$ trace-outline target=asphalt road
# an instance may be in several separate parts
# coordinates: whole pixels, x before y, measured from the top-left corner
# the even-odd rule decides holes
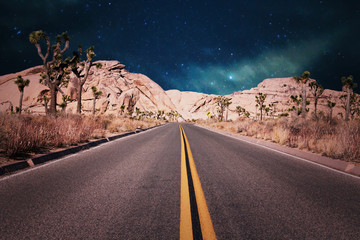
[[[10,176],[0,177],[0,239],[178,239],[180,219],[180,166],[181,144],[178,124],[169,124],[164,126],[114,141],[86,151]],[[191,149],[216,235],[220,239],[360,239],[360,179],[334,171],[276,152],[215,133],[192,125],[183,124]]]

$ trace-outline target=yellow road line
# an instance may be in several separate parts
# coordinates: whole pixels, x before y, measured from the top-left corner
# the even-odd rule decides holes
[[[193,239],[192,226],[191,214],[190,201],[188,183],[186,164],[185,148],[183,138],[183,134],[181,129],[180,127],[181,143],[181,193],[180,214],[180,239],[188,240],[189,239]]]
[[[195,164],[191,151],[189,143],[184,130],[180,124],[180,129],[181,137],[185,140],[188,156],[191,174],[193,182],[198,211],[200,221],[202,236],[204,240],[211,240],[216,239],[216,236],[208,209],[205,198]],[[183,191],[183,186],[186,182],[182,180],[186,178],[186,166],[185,158],[186,160],[185,152],[185,148],[182,140],[182,145],[181,152],[182,158],[181,179],[181,203],[183,200],[183,196],[189,203],[189,209],[190,207],[189,196],[185,197]],[[193,238],[182,238],[181,217],[180,218],[180,239],[191,239]],[[186,180],[187,195],[189,194],[188,185]],[[183,164],[185,169],[183,172]]]

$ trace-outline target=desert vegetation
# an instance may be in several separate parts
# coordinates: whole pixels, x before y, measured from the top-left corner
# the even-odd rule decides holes
[[[23,98],[24,88],[29,85],[30,81],[29,79],[24,80],[21,75],[18,75],[16,80],[14,82],[18,87],[18,89],[20,93],[19,107],[18,107],[17,111],[20,115],[22,111],[22,104]]]
[[[360,120],[343,121],[338,119],[329,122],[328,119],[308,120],[301,118],[289,118],[269,119],[262,121],[258,121],[246,118],[242,118],[238,120],[229,122],[221,122],[210,120],[203,121],[199,120],[196,123],[213,128],[223,130],[228,132],[270,141],[283,145],[304,150],[306,150],[326,156],[353,162],[360,164]]]
[[[56,104],[57,94],[59,90],[61,93],[61,86],[65,86],[68,84],[70,71],[68,67],[69,67],[69,59],[64,60],[63,57],[64,54],[69,48],[70,37],[65,32],[57,36],[56,44],[52,46],[51,41],[47,34],[41,30],[32,32],[29,36],[29,41],[34,44],[36,48],[39,55],[43,62],[43,72],[40,81],[49,88],[50,92],[50,106],[49,113],[53,115],[56,114],[56,110],[57,102]],[[42,50],[40,42],[41,40],[45,41],[46,45],[46,50],[44,51]],[[51,60],[48,58],[52,56]]]
[[[158,116],[152,112],[143,112],[136,108],[136,116],[133,112],[134,103],[129,105],[127,114],[123,115],[125,108],[125,104],[121,108],[122,111],[120,116],[105,115],[98,114],[95,107],[96,101],[102,93],[95,85],[91,87],[93,95],[93,116],[89,116],[81,115],[81,102],[83,87],[88,78],[90,70],[93,66],[101,68],[101,64],[94,64],[93,61],[95,54],[93,46],[83,52],[81,45],[77,51],[73,51],[73,58],[69,57],[65,59],[64,54],[69,48],[70,37],[65,33],[57,36],[55,45],[51,45],[51,41],[47,34],[41,30],[32,32],[29,36],[29,40],[37,48],[37,53],[42,60],[43,64],[42,71],[39,76],[40,82],[49,88],[43,93],[43,98],[45,109],[45,115],[31,115],[26,111],[21,116],[22,108],[22,103],[24,88],[29,85],[30,81],[28,79],[24,80],[20,74],[14,82],[18,87],[20,94],[19,106],[15,110],[20,114],[16,115],[13,109],[7,113],[0,113],[0,160],[0,164],[15,158],[25,158],[33,154],[47,152],[53,149],[72,146],[96,139],[106,137],[110,135],[147,128],[153,126],[158,125],[165,119],[165,112],[160,110]],[[65,112],[69,101],[73,101],[60,89],[68,86],[71,72],[73,73],[77,82],[77,93],[76,97],[77,105],[77,114],[69,114]],[[56,101],[58,92],[62,93],[62,103],[57,103]],[[170,112],[167,118],[172,118],[178,114],[175,112]],[[45,50],[41,48],[45,46]]]
[[[345,93],[340,96],[345,115],[345,118],[341,112],[338,117],[333,117],[332,110],[336,105],[331,96],[327,98],[322,96],[324,91],[323,87],[315,81],[310,80],[310,72],[306,71],[299,77],[292,78],[301,85],[301,95],[291,95],[289,101],[293,106],[288,109],[287,112],[277,113],[275,109],[275,103],[265,105],[267,95],[260,92],[255,97],[254,102],[256,109],[255,116],[253,116],[244,108],[240,106],[236,106],[236,111],[239,117],[236,121],[224,121],[222,116],[225,108],[219,104],[219,118],[210,118],[206,120],[194,120],[193,122],[213,128],[265,140],[271,141],[279,144],[310,151],[330,157],[353,162],[360,164],[360,96],[352,91],[358,85],[353,82],[353,76],[346,77],[342,77],[343,88]],[[320,98],[324,98],[327,100],[328,112],[318,112],[316,107]],[[307,95],[306,88],[308,86],[313,97],[314,110],[308,115],[310,102],[306,97]],[[229,101],[227,107],[232,103]],[[219,99],[224,99],[224,97],[219,97]]]
[[[92,139],[107,137],[112,134],[117,134],[138,129],[142,129],[161,124],[160,120],[152,119],[147,119],[139,120],[121,117],[105,116],[64,115],[60,115],[56,117],[50,116],[43,116],[24,114],[20,115],[0,113],[0,136],[2,136],[0,140],[0,151],[2,156],[9,157],[16,157],[29,154],[46,152],[54,148],[67,147],[90,141]]]

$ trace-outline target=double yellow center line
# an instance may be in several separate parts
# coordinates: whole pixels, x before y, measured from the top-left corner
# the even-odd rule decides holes
[[[181,146],[181,191],[180,214],[180,239],[188,240],[193,239],[216,239],[215,233],[206,202],[194,161],[185,132],[182,126],[180,124]]]

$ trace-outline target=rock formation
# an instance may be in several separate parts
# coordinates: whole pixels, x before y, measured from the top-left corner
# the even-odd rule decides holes
[[[166,112],[175,111],[181,114],[183,119],[208,119],[207,113],[210,111],[212,115],[217,115],[217,105],[216,101],[217,95],[212,95],[193,92],[182,92],[178,90],[171,90],[165,91],[156,83],[144,75],[128,72],[123,64],[116,61],[97,61],[102,64],[102,69],[92,68],[88,80],[83,87],[82,104],[82,113],[91,114],[93,98],[91,87],[96,86],[102,93],[96,103],[97,114],[111,114],[117,116],[138,108],[142,111],[149,111],[156,112],[160,110]],[[266,79],[256,87],[249,90],[239,91],[226,96],[231,99],[232,103],[229,108],[228,119],[234,120],[238,118],[236,107],[240,106],[250,112],[250,117],[255,118],[258,112],[255,101],[255,96],[261,92],[267,94],[265,105],[274,103],[277,115],[287,111],[293,104],[290,99],[290,95],[300,95],[301,87],[291,78]],[[4,75],[0,77],[0,111],[10,111],[11,106],[15,109],[19,97],[17,87],[13,82],[20,73],[24,79],[30,79],[30,85],[25,89],[23,103],[23,110],[30,113],[45,114],[43,95],[48,95],[48,88],[39,82],[42,66],[38,66],[13,74]],[[344,92],[329,90],[325,90],[318,104],[318,112],[327,115],[329,111],[327,101],[330,97],[337,104],[333,110],[333,116],[344,112],[339,98]],[[76,113],[76,97],[78,84],[75,76],[71,74],[68,88],[62,88],[63,93],[67,95],[72,99],[65,108],[67,113]],[[308,99],[312,103],[308,106],[311,114],[314,108],[312,95],[309,90]],[[62,103],[62,97],[59,92],[57,102]],[[125,106],[124,113],[121,108],[123,104]]]
[[[102,69],[91,68],[88,80],[83,87],[82,104],[82,110],[85,114],[92,112],[92,103],[93,97],[91,87],[96,86],[98,90],[103,92],[96,104],[96,108],[103,114],[112,114],[116,115],[123,114],[120,107],[125,104],[125,111],[138,108],[142,111],[155,111],[162,110],[166,112],[173,110],[175,112],[175,107],[169,97],[159,85],[144,75],[140,74],[130,73],[125,69],[125,65],[120,64],[118,61],[97,61],[102,64]],[[10,111],[10,106],[14,106],[18,102],[17,88],[13,81],[20,73],[24,79],[30,79],[30,85],[26,88],[24,96],[24,110],[31,113],[37,113],[42,114],[46,111],[43,105],[43,95],[47,93],[47,87],[39,83],[40,75],[42,67],[38,66],[15,74],[11,74],[0,77],[0,111]],[[71,73],[68,88],[62,88],[63,93],[69,96],[73,101],[69,102],[66,108],[66,112],[71,113],[75,113],[76,109],[76,89],[78,86],[77,79]],[[61,103],[62,97],[59,92],[57,102]]]
[[[256,87],[249,90],[239,91],[225,96],[231,99],[232,104],[229,106],[228,119],[236,120],[238,117],[235,107],[240,106],[250,112],[250,117],[254,118],[259,111],[256,107],[255,96],[261,92],[268,95],[265,102],[266,105],[273,103],[275,105],[276,115],[288,112],[288,109],[294,105],[289,97],[292,95],[301,95],[301,86],[292,79],[294,78],[274,78],[270,79],[266,79]],[[185,119],[199,118],[204,119],[208,118],[206,114],[209,110],[215,116],[217,113],[217,106],[216,99],[217,95],[210,95],[193,92],[181,92],[177,90],[168,90],[167,93],[177,107],[178,112],[182,114]],[[337,102],[333,111],[334,118],[339,113],[345,112],[341,106],[342,104],[339,98],[345,92],[330,90],[326,89],[318,102],[318,113],[323,112],[326,116],[329,111],[327,104],[327,100],[331,98],[333,102]],[[309,110],[309,114],[314,111],[313,97],[308,87],[308,100],[310,100]]]

